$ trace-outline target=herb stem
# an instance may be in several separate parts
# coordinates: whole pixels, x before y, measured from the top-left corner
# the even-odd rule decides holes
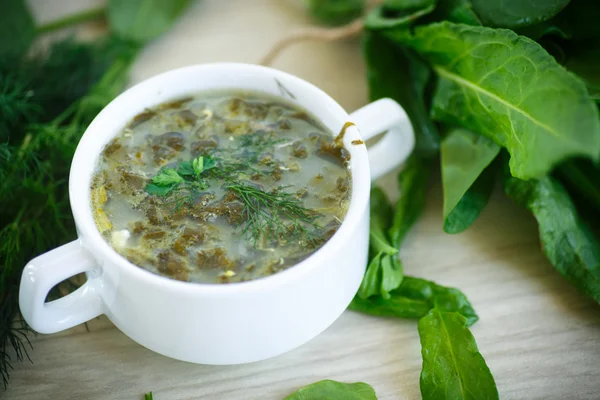
[[[106,8],[97,8],[74,14],[58,19],[47,24],[41,26],[37,28],[37,34],[43,34],[59,30],[68,27],[91,21],[105,18]]]

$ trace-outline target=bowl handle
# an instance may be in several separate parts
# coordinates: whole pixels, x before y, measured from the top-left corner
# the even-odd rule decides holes
[[[76,240],[41,255],[30,261],[24,269],[20,286],[19,301],[21,312],[26,322],[35,330],[41,333],[53,333],[67,329],[103,314],[103,303],[99,291],[100,280],[96,278],[88,278],[85,284],[73,292],[59,299],[46,303],[45,300],[50,290],[57,284],[79,273],[98,269],[98,265],[89,252]]]
[[[350,118],[357,126],[364,141],[371,139],[380,134],[384,133],[383,137],[376,143],[368,148],[369,161],[372,181],[404,163],[414,148],[415,142],[413,129],[407,114],[397,102],[389,98],[383,98],[367,105],[350,114]]]

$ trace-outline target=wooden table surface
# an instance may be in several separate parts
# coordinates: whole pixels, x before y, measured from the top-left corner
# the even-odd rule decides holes
[[[548,263],[541,254],[532,217],[497,194],[472,228],[463,234],[454,236],[443,234],[441,227],[441,192],[439,185],[431,190],[425,214],[410,235],[401,252],[407,274],[428,278],[444,285],[458,287],[466,293],[480,316],[480,321],[471,329],[495,378],[502,399],[600,399],[600,307],[577,293]],[[372,385],[381,399],[419,399],[420,345],[415,321],[376,318],[347,311],[320,336],[296,350],[267,361],[237,366],[203,366],[177,361],[154,353],[133,342],[103,317],[89,323],[89,332],[82,326],[56,335],[39,335],[33,339],[32,363],[14,363],[9,389],[0,396],[7,399],[139,399],[144,392],[153,391],[155,399],[281,399],[299,387],[326,378],[344,381],[363,381]],[[132,83],[170,69],[190,64],[220,61],[257,62],[277,39],[296,28],[310,24],[299,5],[301,0],[204,0],[195,3],[172,31],[143,50],[132,71]],[[288,50],[273,65],[308,80],[322,88],[350,111],[367,103],[363,64],[358,40],[335,43],[304,43]],[[37,20],[46,21],[89,6],[102,4],[102,0],[87,0],[78,3],[67,0],[31,0]],[[394,176],[388,176],[380,182],[390,193],[395,193]]]

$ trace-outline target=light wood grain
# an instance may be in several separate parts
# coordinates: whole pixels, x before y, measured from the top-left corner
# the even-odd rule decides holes
[[[600,307],[577,293],[546,261],[540,251],[534,222],[527,214],[497,194],[474,226],[464,234],[452,236],[443,233],[441,227],[441,192],[437,184],[430,193],[426,213],[410,234],[401,254],[407,273],[431,279],[441,284],[461,288],[467,295],[482,319],[471,329],[493,373],[502,399],[600,399]],[[89,333],[82,326],[56,335],[39,335],[33,339],[32,363],[15,363],[9,389],[0,395],[7,399],[139,399],[144,392],[152,390],[156,399],[280,399],[301,386],[326,378],[348,381],[366,381],[374,387],[380,399],[419,399],[420,346],[415,321],[383,319],[347,312],[324,333],[309,343],[283,356],[254,364],[225,367],[202,366],[172,360],[149,351],[129,339],[104,318],[91,321]],[[196,4],[170,33],[146,48],[133,69],[133,81],[138,81],[160,72],[188,64],[215,61],[253,62],[259,59],[273,42],[292,29],[309,23],[294,1],[232,0],[228,2],[205,0]],[[367,102],[363,66],[357,41],[339,43],[307,43],[288,50],[274,66],[300,76],[320,86],[351,111]],[[388,176],[380,182],[391,195],[395,192],[394,176]],[[54,5],[68,10],[68,0],[53,0]]]

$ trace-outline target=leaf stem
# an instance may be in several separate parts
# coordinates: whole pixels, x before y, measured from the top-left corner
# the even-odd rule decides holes
[[[47,24],[41,26],[37,28],[37,34],[43,34],[59,30],[68,27],[93,20],[102,19],[105,17],[106,8],[97,8],[74,14],[65,17],[51,22]]]

